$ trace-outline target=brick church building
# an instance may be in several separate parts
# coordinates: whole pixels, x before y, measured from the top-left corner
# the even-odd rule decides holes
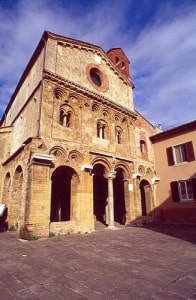
[[[21,78],[9,103],[0,123],[0,202],[6,204],[8,227],[18,229],[20,237],[37,236],[48,236],[53,233],[57,235],[80,232],[84,233],[94,231],[98,222],[109,228],[113,228],[118,224],[125,224],[157,221],[157,206],[156,191],[159,180],[156,175],[154,161],[154,151],[150,136],[154,135],[160,130],[152,125],[138,112],[134,109],[133,96],[134,85],[130,78],[129,60],[121,48],[113,48],[106,53],[98,46],[45,31]]]

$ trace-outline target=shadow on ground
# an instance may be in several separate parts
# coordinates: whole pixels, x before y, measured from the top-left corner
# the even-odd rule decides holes
[[[177,225],[171,224],[165,224],[153,223],[149,223],[141,226],[146,229],[164,234],[173,237],[184,240],[191,243],[196,244],[196,227],[195,225],[191,225],[175,224]],[[127,225],[127,227],[132,226],[134,225]]]

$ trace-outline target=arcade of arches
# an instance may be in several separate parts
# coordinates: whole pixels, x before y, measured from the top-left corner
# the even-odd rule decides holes
[[[93,206],[90,214],[93,214],[95,220],[100,222],[106,226],[110,227],[114,227],[115,223],[125,225],[127,220],[126,219],[127,213],[130,209],[130,201],[133,201],[130,196],[129,189],[129,185],[127,177],[127,171],[121,166],[117,166],[112,172],[107,169],[109,169],[104,163],[96,162],[93,166],[93,174],[89,175],[92,179],[93,191]],[[79,176],[73,168],[66,166],[61,166],[56,168],[51,177],[52,184],[51,185],[51,198],[50,221],[53,222],[63,222],[77,219],[77,208],[80,203],[80,195],[81,185]],[[152,189],[147,180],[142,180],[139,185],[141,198],[141,216],[146,217],[151,214],[152,204]]]
[[[50,168],[45,167],[44,173],[42,167],[33,165],[33,179],[42,180],[40,184],[45,190],[49,198],[42,199],[42,203],[35,202],[31,204],[34,210],[32,215],[31,208],[28,208],[29,219],[32,224],[39,214],[42,215],[41,207],[48,207],[49,216],[43,217],[43,223],[46,229],[48,225],[48,232],[57,232],[57,227],[61,235],[68,232],[77,232],[81,231],[88,232],[94,230],[98,222],[109,228],[114,228],[117,224],[126,225],[138,219],[152,217],[153,205],[153,191],[148,179],[132,178],[132,174],[129,167],[124,163],[119,162],[115,163],[96,158],[93,163],[91,172],[79,170],[77,161],[74,168],[68,165],[60,165],[53,170],[47,181],[47,175]],[[23,199],[22,193],[24,193],[24,178],[22,166],[18,166],[15,170],[13,176],[10,171],[5,174],[3,194],[4,196],[4,201],[8,208],[8,218],[10,213],[13,217],[9,219],[10,223],[24,223],[26,217],[28,204]],[[138,210],[134,209],[137,205]],[[36,196],[38,191],[36,188]],[[35,189],[33,184],[32,189]]]

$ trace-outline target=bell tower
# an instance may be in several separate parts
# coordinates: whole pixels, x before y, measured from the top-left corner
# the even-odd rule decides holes
[[[121,48],[111,48],[107,53],[107,55],[110,59],[116,66],[120,71],[122,74],[129,78],[130,78],[130,72],[129,68],[130,62],[125,54]]]

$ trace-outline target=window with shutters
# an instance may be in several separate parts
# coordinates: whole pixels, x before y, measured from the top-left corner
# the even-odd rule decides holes
[[[186,181],[184,180],[178,182],[178,186],[180,198],[181,201],[189,200],[193,200],[194,198],[193,193],[193,189],[191,180]]]
[[[194,161],[195,159],[194,151],[192,142],[190,141],[191,142],[184,143],[167,148],[168,165],[173,165],[180,164],[186,162]]]
[[[196,178],[192,179],[186,180],[182,180],[171,182],[171,186],[173,201],[176,202],[183,201],[187,201],[196,200]]]
[[[173,149],[175,163],[179,163],[188,161],[187,160],[186,149],[186,144],[182,144],[180,145],[174,146]]]

